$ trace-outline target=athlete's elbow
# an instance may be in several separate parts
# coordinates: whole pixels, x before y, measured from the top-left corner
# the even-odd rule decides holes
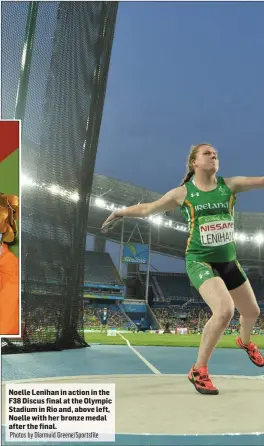
[[[155,214],[159,212],[160,210],[158,206],[157,206],[155,202],[151,202],[153,203],[146,203],[144,207],[142,210],[143,214],[142,215],[143,217],[147,217],[153,214]]]
[[[146,205],[145,203],[143,207],[142,205],[141,211],[141,215],[142,217],[146,217],[150,216],[152,212],[150,204],[146,203]]]

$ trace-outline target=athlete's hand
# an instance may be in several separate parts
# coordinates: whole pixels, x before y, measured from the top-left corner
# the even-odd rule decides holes
[[[113,220],[119,217],[119,214],[118,216],[115,210],[113,213],[112,211],[112,214],[108,217],[104,223],[103,222],[102,228],[108,223]]]

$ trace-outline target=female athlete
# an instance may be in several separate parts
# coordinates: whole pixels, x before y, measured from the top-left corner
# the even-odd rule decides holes
[[[234,241],[234,206],[236,193],[264,188],[264,177],[238,177],[224,178],[216,175],[219,168],[218,153],[211,144],[203,143],[192,147],[188,159],[188,171],[181,185],[165,194],[161,199],[151,203],[143,203],[113,212],[104,224],[118,217],[142,217],[159,213],[179,207],[189,224],[190,234],[187,244],[186,253],[186,270],[190,280],[212,311],[212,315],[204,328],[196,364],[195,362],[187,376],[197,391],[203,394],[217,395],[219,391],[213,384],[208,373],[208,362],[217,343],[234,315],[234,307],[240,314],[240,335],[236,340],[237,345],[246,351],[250,360],[258,367],[264,367],[264,359],[258,348],[250,339],[252,329],[259,316],[260,312],[254,293],[247,277],[236,257],[236,249]]]

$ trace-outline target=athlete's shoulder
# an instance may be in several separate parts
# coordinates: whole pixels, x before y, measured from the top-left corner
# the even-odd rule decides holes
[[[189,208],[190,204],[191,202],[192,204],[193,198],[194,196],[199,195],[192,182],[190,184],[189,182],[184,184],[185,187],[182,193],[182,200],[181,209],[184,210],[185,208]]]
[[[229,192],[230,190],[230,193],[233,193],[232,184],[232,183],[229,178],[224,177],[220,176],[222,177],[219,177],[219,182],[220,186],[224,186]]]
[[[183,206],[188,194],[188,190],[187,183],[184,184],[180,186],[175,189],[175,196],[177,200],[177,202],[179,206]]]
[[[217,176],[217,181],[219,185],[225,185],[225,181],[223,176]]]
[[[192,179],[187,182],[185,183],[184,184],[186,192],[187,193],[194,188],[193,180]]]
[[[184,201],[188,199],[190,198],[191,194],[193,194],[196,189],[194,185],[192,180],[190,180],[184,184],[184,187],[185,199]]]

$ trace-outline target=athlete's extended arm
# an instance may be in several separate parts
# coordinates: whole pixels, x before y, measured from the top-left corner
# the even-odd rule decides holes
[[[233,193],[237,193],[244,192],[257,189],[264,189],[264,176],[262,177],[249,177],[239,176],[237,177],[225,178],[225,181],[227,185],[231,190]]]
[[[147,203],[142,203],[132,206],[128,207],[124,209],[113,212],[104,223],[104,225],[110,221],[118,217],[145,217],[154,214],[158,214],[166,211],[175,209],[176,207],[181,206],[184,201],[186,194],[186,186],[182,186],[171,190],[164,195],[159,199],[153,202]]]

